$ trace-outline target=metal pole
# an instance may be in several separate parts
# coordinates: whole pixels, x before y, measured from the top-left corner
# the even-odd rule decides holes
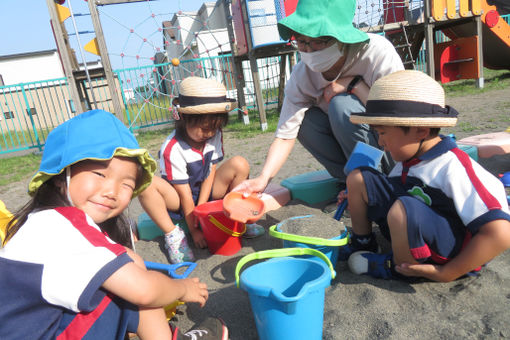
[[[484,61],[483,50],[483,33],[481,17],[480,15],[479,15],[475,17],[476,28],[478,40],[478,57],[479,65],[478,63],[479,73],[479,77],[476,82],[477,89],[478,88],[484,88],[484,74],[483,65]]]
[[[115,114],[124,124],[125,122],[123,111],[120,101],[117,86],[113,74],[111,64],[109,58],[105,39],[103,33],[99,16],[96,6],[96,0],[89,0],[88,3],[91,16],[95,32],[101,59],[105,72],[106,78],[112,101]]]
[[[431,15],[431,0],[424,0],[425,22],[424,26],[425,30],[426,54],[427,70],[428,75],[434,79],[435,79],[434,51],[434,31],[433,33],[434,26],[433,19]]]
[[[73,72],[73,68],[71,58],[66,40],[64,37],[64,31],[61,23],[58,17],[55,0],[47,0],[47,5],[50,16],[50,22],[53,29],[56,42],[64,71],[70,91],[71,97],[77,114],[82,113],[84,110],[82,101],[80,99]]]
[[[268,126],[267,125],[266,114],[262,96],[262,92],[261,88],[257,62],[257,57],[255,54],[253,49],[252,36],[250,28],[248,22],[249,21],[246,0],[240,0],[243,19],[245,26],[245,32],[247,40],[248,48],[248,55],[254,86],[256,103],[259,111],[260,123],[262,131],[267,130]]]
[[[91,93],[94,106],[94,109],[98,109],[97,102],[95,98],[94,90],[92,84],[86,60],[83,51],[81,42],[74,15],[73,10],[71,5],[71,1],[68,1],[68,5],[69,7],[73,25],[75,31],[78,44],[86,75],[88,83],[89,83],[89,88]]]

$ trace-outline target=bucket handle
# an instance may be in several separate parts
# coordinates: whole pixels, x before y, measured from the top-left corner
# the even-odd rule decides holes
[[[240,259],[236,267],[235,271],[236,287],[240,288],[239,287],[239,274],[242,267],[248,262],[253,260],[262,259],[272,258],[277,257],[283,257],[301,255],[311,255],[316,256],[322,259],[326,264],[329,268],[331,272],[331,276],[333,279],[336,277],[336,273],[331,262],[328,257],[321,252],[317,250],[310,248],[283,248],[281,249],[273,249],[261,251],[249,254]]]
[[[213,216],[211,215],[209,215],[209,221],[219,229],[225,233],[233,237],[239,237],[245,233],[246,231],[246,224],[244,224],[244,230],[240,232],[237,232],[230,229],[226,227]],[[237,222],[235,223],[239,223],[241,222]]]
[[[309,237],[300,235],[285,233],[278,230],[285,221],[283,221],[275,225],[271,226],[269,229],[269,233],[271,236],[285,240],[301,243],[312,244],[316,245],[333,247],[338,246],[343,246],[347,244],[349,239],[349,235],[346,229],[340,236],[340,239],[335,240],[313,237]],[[298,216],[290,218],[291,219],[306,218],[314,215],[306,215],[304,216]]]

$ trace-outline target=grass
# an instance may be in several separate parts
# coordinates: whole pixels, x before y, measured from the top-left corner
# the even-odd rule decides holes
[[[230,117],[229,124],[223,129],[235,138],[242,139],[252,137],[258,135],[262,133],[267,133],[276,131],[276,127],[278,122],[279,115],[276,109],[266,110],[267,131],[261,132],[260,122],[260,118],[258,112],[254,110],[249,110],[248,116],[249,116],[250,123],[247,125],[241,120],[235,119],[234,117]]]
[[[471,79],[461,80],[449,83],[443,85],[447,97],[452,97],[465,96],[471,94],[481,93],[493,90],[508,88],[510,87],[510,74],[508,70],[492,70],[484,68],[484,88],[480,89],[476,87],[476,79]]]
[[[41,154],[28,154],[28,155],[6,158],[2,158],[0,165],[0,187],[6,186],[11,183],[26,179],[37,172],[41,159]]]

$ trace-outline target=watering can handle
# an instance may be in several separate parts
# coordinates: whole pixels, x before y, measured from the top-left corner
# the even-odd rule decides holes
[[[239,274],[242,267],[248,262],[253,260],[270,258],[281,257],[293,256],[300,255],[311,255],[316,256],[322,259],[327,265],[331,271],[331,277],[334,278],[336,277],[336,273],[331,262],[328,257],[321,252],[317,250],[310,248],[284,248],[282,249],[274,249],[256,252],[245,256],[241,258],[236,267],[235,272],[236,285],[239,289]]]
[[[276,229],[279,225],[274,225],[269,228],[269,234],[274,237],[294,242],[310,244],[314,244],[324,246],[334,247],[339,246],[343,246],[347,244],[349,239],[347,229],[341,234],[341,238],[337,240],[333,240],[311,237],[307,237],[299,235],[294,234],[290,234],[277,231]]]
[[[165,271],[173,278],[178,279],[182,279],[188,277],[190,273],[194,270],[197,264],[193,262],[185,262],[174,264],[165,264],[147,261],[144,261],[145,265],[147,269],[160,270]],[[187,266],[187,269],[181,274],[176,274],[176,270],[184,266]]]

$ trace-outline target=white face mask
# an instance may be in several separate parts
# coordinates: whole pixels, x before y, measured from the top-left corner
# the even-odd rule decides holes
[[[330,69],[343,55],[342,51],[339,47],[337,43],[321,50],[316,51],[312,52],[306,52],[300,51],[301,59],[312,71],[321,73],[326,71]]]

